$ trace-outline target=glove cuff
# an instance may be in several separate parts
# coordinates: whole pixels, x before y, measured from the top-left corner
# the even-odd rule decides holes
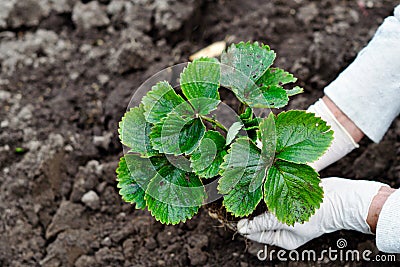
[[[336,220],[334,220],[328,224],[331,228],[336,230],[340,229],[353,230],[368,234],[373,234],[368,223],[367,224],[367,219],[370,207],[374,197],[375,197],[382,186],[389,186],[386,184],[374,181],[360,180],[352,180],[334,177],[330,178],[322,179],[323,183],[322,184],[326,195],[330,196],[330,202],[331,206],[334,210]]]
[[[333,163],[337,161],[343,157],[354,149],[359,147],[352,137],[347,131],[339,122],[333,114],[326,105],[322,99],[319,99],[317,102],[310,106],[306,111],[314,113],[319,117],[326,121],[328,125],[330,125],[332,130],[334,131],[334,139],[331,145],[326,153],[320,158],[316,161],[308,165],[310,165],[318,171],[323,169]]]
[[[366,205],[365,205],[363,210],[362,211],[363,222],[364,226],[362,227],[360,232],[367,234],[374,234],[371,230],[371,229],[367,221],[368,216],[370,207],[374,198],[378,193],[381,187],[383,186],[387,186],[389,185],[383,183],[372,181],[361,181],[368,183],[368,184],[364,190],[365,201]]]

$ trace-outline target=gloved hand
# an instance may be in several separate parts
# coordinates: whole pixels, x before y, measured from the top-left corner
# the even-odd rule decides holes
[[[272,245],[276,245],[289,250],[295,249],[309,241],[324,234],[343,229],[354,230],[364,233],[372,233],[367,222],[366,222],[370,205],[373,199],[381,187],[386,185],[380,182],[360,180],[351,180],[340,178],[328,178],[320,180],[324,191],[324,195],[323,202],[320,207],[310,219],[309,221],[302,224],[296,223],[293,227],[280,223],[273,214],[267,212],[252,219],[243,219],[238,222],[237,227],[239,233],[251,240]]]

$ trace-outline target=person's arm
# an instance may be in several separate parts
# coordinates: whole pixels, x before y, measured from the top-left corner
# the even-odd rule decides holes
[[[368,216],[366,221],[370,227],[372,233],[376,233],[376,230],[379,217],[382,209],[386,201],[391,194],[396,191],[395,189],[384,186],[382,187],[381,187],[377,194],[373,199],[369,208]],[[400,215],[399,209],[396,210]]]
[[[400,5],[394,10],[394,16],[388,17],[380,27],[371,41],[358,55],[354,62],[348,67],[330,84],[324,90],[325,96],[314,104],[310,106],[308,110],[323,118],[334,130],[334,140],[327,153],[316,162],[311,164],[316,170],[320,170],[340,159],[357,147],[360,140],[365,135],[375,142],[380,141],[394,119],[400,112]]]
[[[395,15],[387,18],[367,47],[362,50],[353,63],[325,88],[325,96],[309,107],[308,111],[312,112],[326,121],[331,127],[334,132],[334,140],[327,152],[317,161],[309,165],[319,171],[340,159],[356,148],[358,148],[358,142],[366,135],[375,142],[379,142],[393,120],[400,112],[400,4],[395,10]]]
[[[355,60],[331,83],[324,90],[325,95],[367,136],[376,143],[380,141],[392,122],[398,115],[400,111],[400,4],[395,10],[393,16],[386,18],[383,23],[378,29],[374,37],[364,49],[360,52]]]
[[[364,136],[364,134],[349,117],[344,114],[329,97],[325,95],[322,99],[326,105],[335,117],[340,124],[342,125],[352,138],[353,138],[354,142],[358,143]]]

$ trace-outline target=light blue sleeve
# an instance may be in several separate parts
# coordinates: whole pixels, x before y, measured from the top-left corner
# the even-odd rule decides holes
[[[349,66],[329,85],[325,88],[324,92],[370,139],[377,143],[380,141],[392,122],[400,112],[400,5],[395,8],[394,15],[385,19],[383,23],[378,29],[374,37],[369,43],[358,55],[353,63]]]

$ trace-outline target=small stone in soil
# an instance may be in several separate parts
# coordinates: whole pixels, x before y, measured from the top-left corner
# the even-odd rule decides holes
[[[86,193],[82,196],[81,200],[85,205],[94,210],[98,209],[100,206],[100,200],[97,194],[92,190],[90,190],[90,191]]]

